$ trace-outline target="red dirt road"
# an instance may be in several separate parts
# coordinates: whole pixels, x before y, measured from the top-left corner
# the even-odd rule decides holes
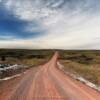
[[[50,61],[49,61],[45,64],[27,71],[27,73],[22,75],[22,76],[15,79],[10,80],[6,81],[0,83],[0,100],[100,100],[100,93],[77,81],[66,75],[61,71],[57,68],[57,64],[56,64],[58,56],[58,53],[56,52]]]

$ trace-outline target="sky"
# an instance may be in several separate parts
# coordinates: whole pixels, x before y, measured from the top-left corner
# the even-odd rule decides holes
[[[100,49],[100,0],[0,0],[0,48],[14,48],[33,49]]]

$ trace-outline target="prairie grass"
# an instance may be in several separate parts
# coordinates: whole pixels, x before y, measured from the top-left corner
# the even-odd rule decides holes
[[[87,51],[90,53],[82,52],[77,52],[73,51],[72,53],[68,53],[66,52],[63,58],[63,59],[60,60],[60,61],[64,66],[64,70],[74,74],[79,75],[92,82],[96,84],[100,85],[100,53],[95,52],[91,51],[93,52],[89,51],[91,52]]]

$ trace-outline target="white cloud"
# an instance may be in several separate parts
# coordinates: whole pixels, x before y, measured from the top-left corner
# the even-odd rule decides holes
[[[30,48],[34,46],[40,48],[60,48],[71,49],[90,48],[86,45],[90,44],[94,44],[96,41],[97,45],[100,43],[100,40],[96,38],[99,37],[100,37],[100,27],[99,29],[100,23],[100,13],[96,12],[96,8],[100,10],[98,7],[98,3],[95,3],[99,0],[96,0],[96,2],[93,2],[93,0],[84,0],[80,2],[80,0],[77,1],[79,2],[76,2],[73,0],[73,2],[67,2],[66,4],[65,0],[46,0],[48,1],[40,0],[6,0],[4,3],[6,7],[9,11],[12,11],[15,16],[20,19],[23,20],[29,21],[30,23],[29,27],[26,28],[26,30],[33,31],[37,31],[40,29],[47,30],[47,33],[40,37],[28,40],[30,45],[28,48]],[[17,45],[16,46],[20,44],[20,46],[26,46],[27,42],[27,40],[23,42],[18,40],[15,40],[20,42],[13,42]],[[40,23],[40,27],[34,27],[32,23],[34,19],[39,25]],[[92,46],[89,47],[93,49],[95,49],[97,48],[96,44]],[[10,42],[10,41],[5,43],[1,42],[0,43],[12,45]],[[61,8],[59,7],[62,6]]]

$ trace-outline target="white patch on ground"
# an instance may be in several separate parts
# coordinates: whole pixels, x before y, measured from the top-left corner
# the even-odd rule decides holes
[[[58,68],[64,72],[65,74],[69,75],[73,78],[79,81],[80,81],[90,87],[100,92],[100,86],[97,85],[91,82],[90,82],[82,77],[78,75],[73,74],[64,70],[64,66],[61,64],[59,63],[61,62],[57,62]]]
[[[19,74],[18,74],[8,77],[1,79],[0,80],[0,81],[4,81],[8,80],[19,77],[23,74],[26,74],[28,72],[26,71],[24,72],[23,72]]]
[[[0,68],[0,71],[5,71],[9,69],[11,69],[15,70],[21,68],[25,68],[26,66],[15,64],[13,65],[12,65],[8,67]]]
[[[8,80],[21,76],[21,74],[18,74],[10,77],[8,77],[1,79],[0,80],[0,81],[4,81]]]
[[[16,64],[12,65],[11,65],[8,67],[0,68],[0,74],[2,74],[2,71],[12,70],[16,70],[22,68],[27,68],[28,66]],[[0,79],[0,81],[4,81],[8,80],[21,76],[22,74],[26,74],[28,72],[26,71],[24,72],[23,72],[19,74],[8,77],[6,77],[2,79]],[[0,65],[1,65],[1,64],[0,63]]]

